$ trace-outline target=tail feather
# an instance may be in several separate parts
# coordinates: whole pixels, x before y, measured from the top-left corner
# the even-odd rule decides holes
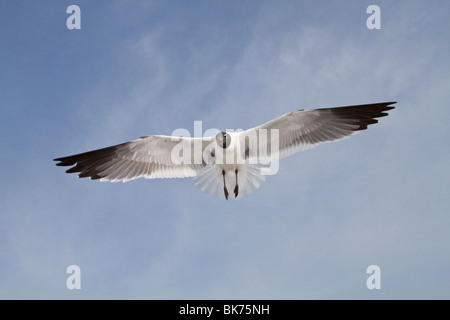
[[[243,171],[241,169],[238,179],[240,192],[239,199],[243,195],[251,194],[253,192],[258,189],[265,180],[266,176],[261,175],[261,168],[256,165],[246,165]]]
[[[193,179],[195,186],[204,192],[216,197],[225,199],[225,196],[223,192],[223,179],[220,171],[217,167],[213,166],[207,166],[195,177]]]
[[[223,182],[222,169],[216,166],[208,166],[201,171],[198,176],[193,179],[195,186],[204,192],[221,199],[225,199]],[[239,193],[237,199],[241,198],[243,195],[247,195],[258,189],[265,180],[265,176],[261,175],[259,166],[255,165],[244,165],[238,167],[238,179]],[[228,172],[225,177],[226,186],[229,191],[233,191],[236,185],[235,172]]]

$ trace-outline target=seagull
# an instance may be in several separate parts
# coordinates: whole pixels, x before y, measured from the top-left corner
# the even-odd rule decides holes
[[[147,179],[164,178],[178,178],[193,177],[194,184],[203,191],[213,196],[228,200],[231,189],[236,199],[255,191],[264,182],[272,164],[280,159],[325,142],[336,141],[366,129],[370,125],[378,122],[377,118],[386,116],[396,102],[384,102],[369,104],[293,111],[254,128],[233,132],[219,132],[216,136],[202,137],[186,137],[159,135],[144,136],[139,139],[108,147],[74,155],[54,159],[58,166],[71,166],[66,173],[78,173],[79,178],[88,177],[93,180],[117,182],[121,181],[125,182],[143,177]]]

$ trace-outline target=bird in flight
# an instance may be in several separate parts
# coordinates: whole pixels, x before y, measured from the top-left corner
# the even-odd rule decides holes
[[[149,179],[160,178],[178,178],[193,177],[194,184],[206,193],[228,200],[231,189],[236,199],[255,191],[265,180],[269,166],[280,159],[321,143],[338,140],[365,129],[370,125],[378,122],[377,118],[386,116],[396,102],[384,102],[371,104],[294,111],[251,129],[237,132],[219,132],[216,136],[206,137],[183,137],[159,135],[149,135],[133,141],[74,155],[54,159],[58,166],[72,166],[66,173],[78,173],[79,178],[88,177],[94,180],[117,182],[133,180],[142,177]]]

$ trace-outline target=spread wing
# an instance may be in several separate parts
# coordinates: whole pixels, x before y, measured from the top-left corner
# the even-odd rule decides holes
[[[176,137],[156,135],[151,135],[132,141],[117,145],[70,156],[53,159],[59,161],[58,166],[74,166],[66,171],[68,173],[74,173],[79,172],[79,177],[89,177],[94,180],[99,179],[102,181],[127,181],[142,177],[150,179],[157,178],[173,178],[194,177],[206,165],[200,153],[205,147],[211,143],[212,138],[196,138]],[[189,157],[188,161],[182,161],[184,156]],[[173,158],[173,150],[177,157]]]
[[[308,110],[300,110],[289,113],[257,127],[242,132],[240,138],[249,137],[258,137],[255,139],[249,139],[245,144],[245,154],[246,158],[256,158],[262,154],[266,155],[275,154],[276,152],[272,142],[278,140],[279,157],[283,158],[305,149],[312,147],[320,143],[337,140],[366,129],[370,125],[378,122],[377,118],[383,117],[389,114],[385,112],[395,108],[391,105],[397,102],[385,102],[380,103]],[[271,133],[271,129],[278,129],[278,139],[272,140],[273,133]]]

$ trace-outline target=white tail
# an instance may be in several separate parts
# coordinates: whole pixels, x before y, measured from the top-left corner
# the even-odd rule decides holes
[[[222,170],[219,166],[207,166],[201,171],[199,175],[193,178],[195,186],[202,190],[204,192],[218,198],[225,199]],[[241,198],[243,195],[247,195],[258,189],[265,180],[265,176],[261,175],[261,168],[257,165],[238,165],[238,182],[239,190],[237,199]],[[234,170],[226,172],[225,179],[226,186],[230,194],[230,197],[234,198],[233,191],[236,185],[236,180]]]

